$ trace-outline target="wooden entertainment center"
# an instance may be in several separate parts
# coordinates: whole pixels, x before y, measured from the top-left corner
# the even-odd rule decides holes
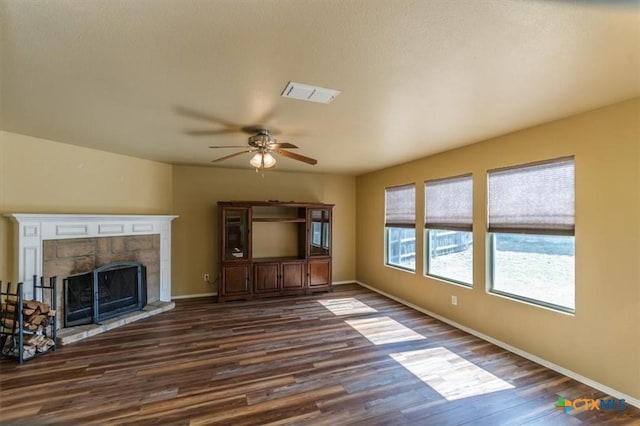
[[[242,300],[283,295],[292,295],[331,290],[331,242],[332,214],[333,204],[266,201],[218,201],[220,234],[220,276],[219,301]]]

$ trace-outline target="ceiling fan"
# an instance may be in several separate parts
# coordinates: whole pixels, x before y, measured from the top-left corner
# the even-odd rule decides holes
[[[248,149],[215,159],[211,162],[217,162],[232,158],[247,153],[254,153],[249,163],[257,169],[267,169],[275,166],[276,160],[272,154],[276,154],[312,165],[317,164],[317,160],[285,150],[286,149],[295,149],[299,147],[290,143],[278,143],[276,139],[272,137],[268,129],[260,128],[244,127],[241,130],[247,133],[256,133],[248,138]],[[227,145],[225,146],[210,146],[210,148],[218,149],[223,148],[243,148],[236,145]]]
[[[264,125],[242,125],[224,120],[217,117],[190,109],[178,107],[176,110],[180,114],[189,117],[213,122],[223,127],[222,129],[212,130],[191,130],[184,133],[193,136],[207,136],[237,133],[245,133],[251,135],[248,139],[248,147],[242,151],[218,158],[212,161],[213,163],[226,160],[247,153],[254,153],[249,163],[257,169],[267,169],[275,166],[276,160],[272,154],[276,154],[312,165],[316,165],[318,160],[285,150],[299,148],[291,143],[278,143],[273,136],[280,133],[275,129],[269,129]],[[226,145],[224,146],[210,146],[210,148],[217,149],[222,149],[235,148],[240,149],[245,147],[234,145]],[[269,120],[273,114],[273,110],[261,118],[258,122],[263,123]]]

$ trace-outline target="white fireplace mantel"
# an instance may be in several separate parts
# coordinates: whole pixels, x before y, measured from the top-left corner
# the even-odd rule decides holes
[[[41,276],[43,265],[43,240],[123,236],[153,234],[160,234],[160,301],[171,302],[171,221],[179,216],[171,215],[97,215],[75,214],[29,214],[15,213],[5,215],[17,223],[15,230],[16,261],[18,272],[18,280],[22,282],[30,282],[33,276]],[[31,286],[25,286],[25,297],[32,298]]]

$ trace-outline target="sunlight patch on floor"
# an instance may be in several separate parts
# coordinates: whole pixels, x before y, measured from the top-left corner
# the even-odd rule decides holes
[[[318,302],[331,311],[336,316],[353,314],[368,313],[374,313],[378,311],[355,298],[341,298],[339,299],[333,299],[319,300]]]
[[[378,317],[344,321],[349,325],[373,343],[377,345],[425,339],[425,337],[404,326],[391,318],[386,317]]]
[[[450,401],[514,388],[515,387],[445,348],[439,347],[435,348],[392,354],[390,356],[408,370],[444,397]]]

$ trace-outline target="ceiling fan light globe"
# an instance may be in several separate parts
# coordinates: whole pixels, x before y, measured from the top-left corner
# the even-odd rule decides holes
[[[276,159],[269,153],[265,153],[263,156],[263,164],[264,168],[270,168],[274,167],[276,163]]]
[[[261,168],[262,166],[262,157],[263,159],[262,153],[257,153],[251,158],[250,163],[251,165],[256,168]]]

